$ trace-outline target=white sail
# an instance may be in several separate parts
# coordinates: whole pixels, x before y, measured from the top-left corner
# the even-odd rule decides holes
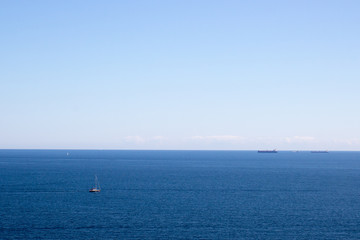
[[[102,189],[100,187],[100,183],[99,183],[97,175],[95,175],[95,189],[100,189],[98,190]]]
[[[89,190],[89,192],[100,192],[101,188],[100,187],[100,185],[96,174],[95,176],[94,183],[94,187]]]

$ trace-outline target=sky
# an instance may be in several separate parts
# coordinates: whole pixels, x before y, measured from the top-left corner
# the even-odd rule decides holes
[[[319,0],[269,1],[265,0],[223,1],[200,0],[194,1],[149,1],[145,0],[115,1],[24,1],[0,1],[0,149],[133,149],[249,150],[266,149],[291,150],[360,150],[360,0]]]

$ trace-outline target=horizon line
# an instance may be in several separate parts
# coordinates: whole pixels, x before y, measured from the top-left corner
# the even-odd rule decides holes
[[[110,149],[98,148],[0,148],[0,152],[2,150],[52,150],[83,151],[92,151],[90,150],[99,151],[249,151],[270,150],[268,149],[114,149],[108,148]],[[282,150],[276,149],[276,151],[281,152],[306,152],[317,151],[338,152],[360,152],[360,150],[340,150],[318,149],[284,149]],[[274,149],[269,149],[272,150]]]

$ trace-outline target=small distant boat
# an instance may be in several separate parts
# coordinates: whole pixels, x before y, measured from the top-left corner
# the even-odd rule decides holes
[[[275,149],[271,150],[258,150],[258,153],[275,153],[279,152]]]
[[[326,150],[324,151],[311,151],[311,153],[328,153],[328,151]]]
[[[99,182],[97,177],[95,174],[95,180],[94,187],[89,190],[89,192],[100,192],[101,190]]]

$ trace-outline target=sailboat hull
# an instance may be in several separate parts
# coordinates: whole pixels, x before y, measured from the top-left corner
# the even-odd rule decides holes
[[[89,192],[100,192],[100,189],[90,189]]]

